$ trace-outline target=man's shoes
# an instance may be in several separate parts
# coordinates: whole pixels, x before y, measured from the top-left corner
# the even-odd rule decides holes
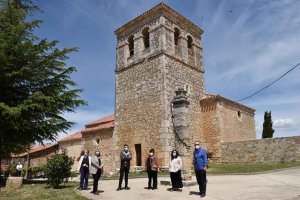
[[[201,194],[201,196],[200,194],[201,198],[205,197],[205,194]]]
[[[145,189],[149,190],[153,188],[152,187],[148,187]]]
[[[77,189],[80,191],[83,189],[80,187]]]
[[[125,190],[130,190],[130,187],[127,187],[126,185]]]
[[[177,191],[182,192],[182,189],[177,188],[173,188],[172,191]]]
[[[122,190],[121,186],[120,188],[119,186],[116,191],[118,191]]]
[[[154,190],[159,189],[157,187],[153,187],[152,190]]]
[[[92,193],[96,195],[99,195],[99,192],[97,191],[93,191],[89,192]]]

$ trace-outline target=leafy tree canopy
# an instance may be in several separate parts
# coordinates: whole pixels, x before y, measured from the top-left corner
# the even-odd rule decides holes
[[[0,0],[0,135],[0,156],[5,156],[12,152],[24,151],[31,144],[35,142],[41,142],[46,139],[52,141],[56,139],[58,133],[68,129],[74,124],[62,117],[64,112],[73,112],[79,106],[87,103],[79,98],[79,94],[81,90],[76,88],[76,83],[70,79],[70,75],[77,70],[73,67],[67,66],[66,61],[69,59],[68,54],[79,50],[76,48],[65,48],[61,49],[57,48],[58,41],[49,41],[46,39],[41,39],[34,35],[34,30],[39,27],[41,20],[29,20],[33,13],[41,10],[29,0]]]
[[[262,138],[272,138],[275,131],[272,127],[273,123],[272,120],[271,111],[269,112],[266,111],[264,115],[264,119],[263,128]]]

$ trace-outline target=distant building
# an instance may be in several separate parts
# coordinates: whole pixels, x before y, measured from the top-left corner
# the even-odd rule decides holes
[[[84,130],[77,132],[59,141],[59,148],[67,150],[69,156],[71,156],[74,160],[74,164],[72,168],[73,172],[77,170],[78,163],[80,156],[81,151],[84,149],[88,149],[93,156],[95,149],[99,149],[103,158],[105,162],[104,171],[108,172],[112,170],[113,166],[112,155],[112,138],[114,123],[114,118],[112,115],[99,120],[86,125]]]
[[[40,167],[46,164],[49,159],[53,156],[58,153],[58,144],[46,144],[44,145],[39,145],[33,146],[29,152],[29,162],[28,166],[31,167]],[[16,154],[12,154],[11,157],[11,164],[14,165],[18,164],[18,162],[21,162],[22,165],[24,170],[26,165],[27,167],[27,158],[28,152],[23,152],[25,153]]]

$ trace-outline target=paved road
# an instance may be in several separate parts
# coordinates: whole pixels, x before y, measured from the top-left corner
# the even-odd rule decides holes
[[[270,199],[275,200],[300,200],[300,168],[294,168],[275,172],[271,172],[262,174],[248,175],[208,175],[207,196],[201,199],[209,200],[266,200]],[[105,181],[100,180],[99,185],[99,189],[101,193],[97,196],[90,193],[91,190],[79,192],[83,195],[91,199],[99,199],[112,200],[116,199],[123,200],[158,200],[160,199],[167,200],[171,199],[178,200],[200,199],[200,197],[196,194],[198,191],[198,186],[184,187],[182,192],[171,192],[167,190],[170,186],[164,186],[160,185],[158,189],[153,191],[144,189],[147,184],[147,179],[143,178],[138,179],[129,179],[130,190],[115,191],[119,182],[115,180]],[[168,180],[168,177],[162,177],[157,181],[164,180]]]

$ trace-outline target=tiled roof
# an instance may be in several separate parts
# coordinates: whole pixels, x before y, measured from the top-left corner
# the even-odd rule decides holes
[[[82,137],[81,131],[74,133],[60,140],[59,142],[62,142],[74,140],[80,140]]]
[[[255,109],[252,108],[245,105],[232,100],[226,98],[219,95],[211,94],[207,93],[206,92],[205,97],[203,97],[200,101],[200,103],[210,102],[216,100],[221,100],[234,106],[241,108],[246,111],[253,113],[255,112]]]
[[[85,129],[81,131],[82,133],[83,134],[95,131],[100,130],[111,128],[115,127],[114,126],[114,115],[110,115],[108,116],[103,118],[89,124],[85,125]]]
[[[34,146],[30,149],[29,153],[34,153],[39,151],[44,150],[57,145],[58,144],[46,144],[42,145],[38,145]],[[12,152],[11,157],[22,157],[28,154],[26,153],[28,152],[24,152],[19,154],[13,154]]]
[[[113,122],[114,120],[114,115],[110,115],[108,116],[107,116],[91,123],[85,125],[86,128],[89,128],[98,126],[102,124],[107,124],[105,123]]]

